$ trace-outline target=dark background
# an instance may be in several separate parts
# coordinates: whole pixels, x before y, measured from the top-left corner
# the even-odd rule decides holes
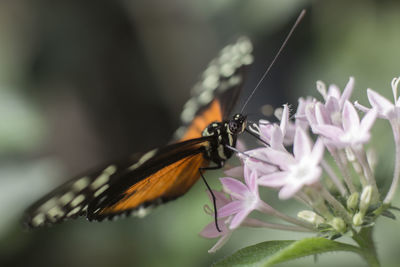
[[[240,229],[218,253],[211,255],[206,252],[216,241],[201,239],[197,234],[212,219],[201,210],[208,201],[204,185],[200,182],[184,197],[160,208],[144,219],[130,218],[114,222],[90,223],[83,219],[31,232],[24,231],[19,223],[21,213],[31,202],[61,182],[101,163],[138,151],[143,151],[167,143],[178,124],[181,107],[190,95],[190,89],[206,66],[222,47],[244,34],[253,41],[255,62],[249,71],[238,109],[244,102],[274,56],[301,9],[306,8],[308,13],[269,75],[245,110],[253,120],[261,117],[260,107],[267,104],[277,107],[289,102],[295,108],[299,95],[316,95],[315,83],[318,79],[344,87],[350,75],[356,78],[354,98],[366,104],[365,89],[370,87],[387,96],[391,96],[390,80],[400,74],[400,4],[396,1],[289,1],[233,0],[227,1],[175,0],[171,1],[41,0],[34,1],[8,0],[0,2],[0,266],[206,266],[244,246],[266,240],[299,238],[305,235],[258,229]],[[398,221],[378,220],[376,237],[383,266],[397,266],[400,231]],[[384,127],[375,130],[379,135],[381,159],[378,169],[382,178],[390,178],[393,155],[390,130]],[[351,262],[351,266],[364,266],[360,258],[349,254],[330,254],[319,258],[315,266],[335,266]],[[270,196],[270,205],[280,207],[293,216],[300,210],[290,202],[277,202]],[[208,172],[207,176],[213,187],[218,189],[220,172]],[[314,263],[311,257],[289,266],[309,266]]]

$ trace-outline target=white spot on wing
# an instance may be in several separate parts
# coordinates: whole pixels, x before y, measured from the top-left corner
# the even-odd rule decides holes
[[[81,209],[81,207],[79,206],[75,208],[70,211],[67,215],[67,217],[73,216],[74,215],[78,213]]]
[[[203,91],[205,92],[201,93],[198,99],[200,103],[205,104],[209,103],[212,99],[213,97],[213,93],[210,91]]]
[[[59,198],[59,202],[63,205],[65,205],[69,203],[74,197],[74,193],[72,192],[68,192],[66,193],[62,196]]]
[[[78,192],[87,187],[90,182],[90,181],[89,177],[84,177],[82,178],[81,178],[75,182],[72,186],[73,190],[77,192]]]
[[[86,197],[82,194],[79,195],[73,199],[71,203],[70,202],[71,207],[75,207],[81,203],[85,198]]]
[[[111,165],[107,167],[103,172],[110,175],[114,174],[116,172],[117,168],[115,165]]]
[[[38,213],[40,214],[35,215],[32,220],[32,225],[36,227],[42,225],[45,221],[45,215],[42,213]]]
[[[235,71],[235,67],[230,64],[226,63],[221,66],[221,74],[226,77],[228,77],[232,75]]]
[[[215,90],[219,84],[219,79],[218,75],[214,74],[215,75],[210,75],[206,76],[204,80],[203,81],[202,85],[209,90]],[[211,91],[210,93],[212,93]]]
[[[91,188],[95,190],[103,185],[108,182],[109,178],[109,175],[104,173],[104,172],[98,176],[95,181],[91,184]]]
[[[101,173],[91,185],[91,188],[95,190],[97,189],[109,181],[109,177],[116,172],[117,169],[115,165],[110,165]]]
[[[129,167],[129,170],[133,170],[139,167],[140,166],[155,155],[157,151],[157,149],[154,149],[146,153],[134,164]]]
[[[57,219],[57,218],[61,217],[65,214],[63,210],[58,206],[54,206],[54,207],[50,209],[47,213],[48,216],[52,221]]]
[[[104,185],[100,188],[94,193],[94,197],[97,197],[109,188],[109,186],[110,185],[106,184]]]
[[[43,204],[41,205],[39,209],[42,211],[46,212],[55,206],[57,206],[57,199],[54,197],[48,200]]]
[[[140,218],[142,218],[146,216],[150,213],[151,209],[152,208],[146,208],[142,206],[140,206],[139,209],[134,212],[134,215]]]
[[[181,115],[181,120],[186,123],[190,122],[193,118],[195,114],[196,109],[195,108],[191,108],[187,107],[189,108],[184,109]]]

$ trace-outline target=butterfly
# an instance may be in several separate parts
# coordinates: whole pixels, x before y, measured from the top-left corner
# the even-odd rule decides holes
[[[25,224],[33,228],[57,223],[82,216],[90,220],[100,221],[104,219],[111,219],[119,215],[131,214],[141,217],[147,214],[151,208],[184,195],[203,174],[204,170],[221,168],[234,152],[228,147],[235,147],[238,135],[244,131],[246,126],[246,116],[236,113],[232,118],[228,118],[238,98],[242,88],[245,70],[253,62],[252,51],[252,44],[247,38],[241,37],[234,43],[223,48],[218,57],[212,60],[202,76],[201,80],[194,86],[191,97],[184,106],[181,116],[182,126],[175,132],[173,142],[165,146],[153,149],[144,153],[137,153],[121,161],[105,165],[87,174],[68,181],[44,196],[29,207],[26,211],[23,219]]]

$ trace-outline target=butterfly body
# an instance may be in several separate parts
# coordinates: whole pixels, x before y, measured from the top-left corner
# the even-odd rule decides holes
[[[234,152],[228,147],[235,147],[238,135],[243,132],[246,126],[246,117],[240,114],[234,115],[231,119],[227,119],[238,97],[242,87],[244,67],[252,63],[251,50],[251,43],[246,39],[240,38],[238,42],[223,49],[219,57],[214,59],[203,75],[203,79],[196,86],[194,96],[186,103],[182,116],[182,126],[178,130],[172,143],[149,151],[145,153],[137,153],[121,161],[106,165],[85,175],[73,179],[61,185],[37,201],[27,209],[23,222],[30,227],[36,227],[58,223],[66,219],[75,218],[79,216],[85,216],[90,220],[97,220],[110,219],[123,214],[132,214],[140,217],[146,215],[150,208],[177,198],[185,194],[200,177],[202,170],[221,168]]]
[[[216,137],[212,139],[211,145],[206,152],[204,156],[215,163],[219,166],[222,166],[224,162],[228,159],[233,155],[233,151],[229,147],[236,147],[237,136],[244,131],[246,124],[246,117],[241,114],[235,114],[232,119],[228,121],[218,122],[214,122],[210,124],[206,127],[202,133],[203,136],[211,136]]]

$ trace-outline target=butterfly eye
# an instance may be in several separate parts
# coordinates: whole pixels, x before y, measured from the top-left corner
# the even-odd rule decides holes
[[[234,115],[232,120],[229,121],[229,129],[230,133],[234,134],[238,134],[244,131],[244,130],[246,126],[246,116],[244,116],[241,114],[238,114]]]
[[[234,134],[238,133],[238,129],[239,127],[237,122],[233,120],[232,119],[229,123],[229,131]]]

